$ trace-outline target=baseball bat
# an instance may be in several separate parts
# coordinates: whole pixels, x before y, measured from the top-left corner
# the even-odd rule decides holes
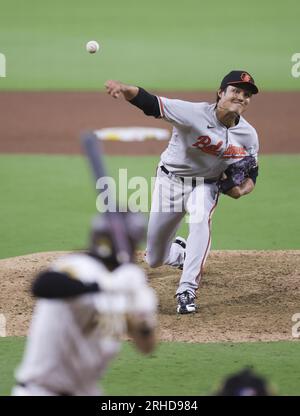
[[[107,211],[102,214],[105,215],[112,232],[112,238],[116,252],[117,260],[121,263],[126,263],[131,261],[131,250],[123,215],[118,211],[118,204],[112,204],[113,198],[108,198],[108,203],[110,203]],[[96,183],[99,178],[106,176],[106,171],[103,156],[102,147],[98,138],[93,132],[89,132],[82,135],[81,140],[82,146],[86,155]],[[115,207],[117,207],[117,211],[115,211]]]

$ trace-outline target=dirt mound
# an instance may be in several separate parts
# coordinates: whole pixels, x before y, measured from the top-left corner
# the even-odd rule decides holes
[[[148,273],[151,285],[156,289],[159,297],[159,333],[162,340],[191,342],[277,340],[292,340],[292,315],[300,311],[300,290],[299,286],[300,268],[300,251],[212,251],[207,262],[206,269],[198,293],[199,312],[193,315],[181,316],[176,315],[176,301],[174,295],[180,275],[180,271],[166,266],[151,270],[143,261],[141,252],[139,256],[139,262]],[[5,314],[7,321],[7,335],[26,335],[32,312],[34,301],[29,293],[30,284],[34,275],[62,253],[41,253],[0,260],[0,312]]]

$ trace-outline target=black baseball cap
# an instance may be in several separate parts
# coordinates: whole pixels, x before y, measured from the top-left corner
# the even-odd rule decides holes
[[[246,89],[250,91],[254,94],[257,94],[259,91],[252,76],[246,71],[240,70],[233,70],[224,77],[221,83],[220,88],[222,90],[223,90],[229,85],[237,86],[241,88]]]
[[[249,368],[246,368],[239,372],[229,376],[224,380],[223,385],[216,395],[219,396],[271,396],[272,394],[271,390],[266,379],[257,374]]]

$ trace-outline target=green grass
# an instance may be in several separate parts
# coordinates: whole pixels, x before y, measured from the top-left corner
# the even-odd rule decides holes
[[[24,348],[25,342],[25,337],[8,337],[6,338],[0,338],[0,395],[6,395],[10,394],[11,389],[14,383],[14,373],[15,369],[21,360]]]
[[[297,173],[299,169],[300,161],[300,155],[285,155],[277,156],[260,156],[260,169],[256,187],[253,193],[238,200],[234,200],[226,196],[221,197],[220,204],[214,215],[213,234],[214,241],[213,248],[224,249],[300,249],[300,229],[299,214],[300,194],[297,182]]]
[[[298,19],[300,8],[299,0],[288,0],[281,2],[254,0],[242,3],[238,0],[205,2],[194,0],[154,0],[150,2],[138,0],[121,1],[95,0],[35,1],[2,0],[0,18],[0,52],[7,56],[7,78],[0,78],[0,90],[101,89],[106,79],[117,79],[155,89],[216,89],[222,77],[231,69],[245,69],[253,73],[259,86],[269,90],[300,90],[300,80],[291,76],[291,56],[299,50],[300,27]],[[101,52],[90,56],[85,50],[85,42],[95,38],[101,45]]]
[[[96,198],[86,161],[80,156],[60,156],[0,155],[1,195],[0,213],[1,223],[0,258],[8,257],[43,251],[77,249],[86,246],[90,217],[96,212]],[[297,178],[300,156],[261,156],[260,161],[260,173],[256,188],[252,194],[235,201],[223,195],[220,199],[219,205],[213,217],[213,249],[299,249],[300,224],[298,218],[298,206],[300,197]],[[150,181],[150,177],[154,175],[158,158],[152,156],[138,157],[115,157],[106,157],[106,163],[112,176],[118,177],[118,169],[128,167],[128,177],[143,175]],[[184,222],[180,232],[187,235],[187,227]]]
[[[244,343],[194,344],[173,342],[171,343],[165,342],[160,344],[153,354],[147,357],[141,355],[128,343],[124,343],[121,354],[113,363],[101,383],[106,395],[147,395],[172,395],[176,396],[195,395],[208,395],[214,392],[226,375],[236,372],[247,366],[252,367],[255,372],[265,377],[279,395],[300,395],[300,378],[299,347],[297,342]],[[16,337],[0,338],[0,396],[9,394],[14,383],[13,374],[14,370],[21,360],[25,339]]]

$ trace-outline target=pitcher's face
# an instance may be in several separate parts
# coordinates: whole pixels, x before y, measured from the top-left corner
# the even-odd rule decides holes
[[[250,91],[235,86],[230,85],[223,91],[219,90],[218,94],[219,94],[220,99],[217,105],[218,108],[224,110],[235,113],[238,115],[240,115],[246,110],[251,98],[252,94]]]

